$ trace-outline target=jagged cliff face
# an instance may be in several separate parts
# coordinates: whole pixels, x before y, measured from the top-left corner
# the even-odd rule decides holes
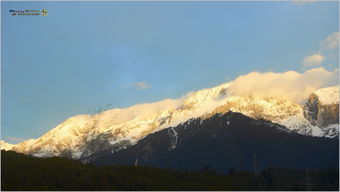
[[[320,127],[327,135],[331,137],[338,135],[339,127],[338,129],[339,123],[339,91],[338,87],[331,87],[318,90],[309,97],[304,107],[304,116],[312,125]]]
[[[230,111],[238,112],[255,119],[264,119],[285,126],[291,131],[301,134],[323,137],[334,137],[338,135],[338,115],[339,113],[337,104],[334,103],[338,97],[338,93],[335,88],[318,91],[310,97],[307,103],[304,107],[288,99],[276,97],[260,97],[242,96],[234,95],[229,92],[229,82],[209,89],[204,89],[196,92],[190,93],[179,99],[169,99],[158,102],[136,105],[128,108],[108,110],[96,115],[78,115],[70,118],[59,125],[39,138],[28,140],[18,144],[14,145],[1,144],[1,147],[7,150],[12,150],[37,156],[65,156],[77,159],[86,157],[98,152],[110,150],[113,153],[120,150],[135,144],[141,139],[150,134],[170,127],[174,127],[190,119],[198,118],[204,120],[218,113],[226,113]]]
[[[308,99],[306,104],[304,108],[305,109],[304,114],[304,115],[308,121],[309,120],[313,125],[325,126],[331,124],[337,124],[339,121],[339,105],[338,103],[334,104],[324,104],[320,102],[319,98],[316,94],[312,94]]]
[[[318,96],[313,93],[308,99],[305,105],[304,110],[304,115],[306,119],[314,125],[318,124],[317,123],[317,119],[319,107]]]

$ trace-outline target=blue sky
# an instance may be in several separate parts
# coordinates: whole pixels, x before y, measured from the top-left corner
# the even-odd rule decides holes
[[[1,22],[1,71],[1,120],[1,136],[4,141],[15,143],[26,138],[37,138],[69,117],[78,114],[92,112],[101,107],[126,107],[138,103],[158,101],[167,98],[177,98],[188,92],[217,85],[252,71],[268,71],[283,72],[289,70],[304,72],[303,59],[319,51],[321,42],[329,35],[338,31],[338,2],[295,3],[291,2],[5,2],[1,1]],[[48,9],[48,16],[11,16],[8,10],[43,9]],[[330,71],[338,67],[338,54],[332,53],[321,65]]]

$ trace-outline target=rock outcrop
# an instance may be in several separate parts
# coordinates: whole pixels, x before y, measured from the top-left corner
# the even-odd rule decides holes
[[[338,87],[331,87],[327,88],[321,89],[310,95],[304,107],[304,115],[307,120],[311,122],[312,125],[314,125],[322,127],[327,126],[333,124],[339,124],[339,98],[338,100],[339,94]],[[333,95],[333,97],[331,98],[324,98],[325,92],[329,92],[326,96]]]

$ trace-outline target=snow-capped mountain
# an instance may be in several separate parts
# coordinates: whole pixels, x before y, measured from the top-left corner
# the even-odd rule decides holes
[[[37,156],[68,156],[76,159],[83,158],[108,149],[113,153],[120,150],[135,144],[141,139],[150,134],[166,128],[173,127],[190,119],[195,118],[206,119],[217,113],[225,113],[229,111],[239,112],[252,118],[268,120],[281,125],[286,126],[289,130],[306,135],[330,137],[334,137],[338,135],[339,126],[337,122],[327,127],[315,124],[306,116],[305,107],[289,99],[278,97],[256,97],[232,94],[229,88],[232,82],[219,85],[213,88],[200,90],[196,92],[192,92],[178,99],[168,99],[158,102],[135,105],[128,108],[118,108],[105,111],[95,115],[78,115],[68,119],[44,135],[37,139],[32,139],[13,145],[1,143],[2,149],[15,151],[30,154]],[[334,97],[339,97],[338,88],[321,89],[315,92],[321,103],[336,105],[338,108],[338,101]]]

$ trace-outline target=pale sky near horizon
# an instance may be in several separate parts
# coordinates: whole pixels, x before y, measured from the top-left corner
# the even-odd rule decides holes
[[[317,2],[307,3],[285,2],[6,2],[2,1],[1,16],[1,81],[1,139],[11,143],[16,143],[28,138],[37,138],[69,117],[94,111],[101,107],[126,107],[139,103],[152,102],[170,98],[177,98],[189,92],[217,85],[253,71],[268,72],[284,72],[290,70],[301,72],[313,67],[323,67],[331,72],[338,67],[339,60],[338,49],[330,46],[339,29],[339,2]],[[24,10],[26,9],[48,9],[48,16],[12,16],[8,10]]]

